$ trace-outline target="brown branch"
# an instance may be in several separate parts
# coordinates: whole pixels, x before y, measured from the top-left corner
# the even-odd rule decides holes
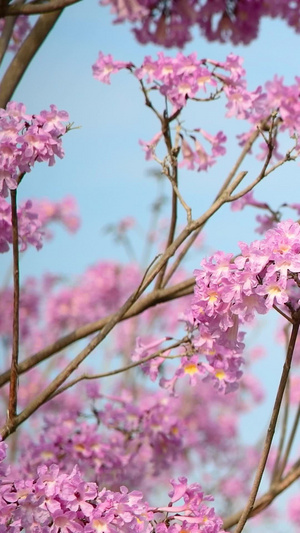
[[[167,284],[173,275],[193,244],[199,235],[202,230],[202,227],[201,227],[191,235],[185,244],[185,245],[172,265],[164,278],[163,282],[162,287],[166,287]]]
[[[7,7],[3,16],[8,17],[8,16],[23,15],[35,15],[54,12],[55,11],[64,9],[64,8],[79,2],[80,0],[49,0],[51,1],[41,3],[37,2],[30,2],[22,6],[20,6],[13,4]]]
[[[232,193],[238,186],[247,173],[248,172],[242,172],[238,175],[236,179],[231,185],[229,188],[230,193],[230,197],[228,201],[232,202],[240,198],[253,189],[265,176],[265,172],[268,165],[271,159],[272,155],[273,147],[270,147],[270,149],[268,155],[261,171],[257,178],[248,186],[243,190],[239,193],[232,195]]]
[[[256,501],[252,510],[249,515],[249,518],[254,516],[258,514],[263,510],[270,505],[277,496],[283,492],[297,480],[300,476],[300,461],[297,461],[282,480],[278,482],[268,491],[259,498]],[[243,511],[239,511],[224,519],[223,524],[224,530],[227,530],[234,526],[238,521]]]
[[[240,166],[251,149],[254,143],[258,137],[260,133],[258,128],[254,130],[245,144],[243,149],[239,157],[236,162],[225,181],[221,188],[219,192],[220,196],[227,188],[233,179],[238,170]]]
[[[34,56],[55,24],[62,11],[56,11],[52,13],[40,15],[40,16],[30,33],[24,41],[7,69],[0,84],[0,107],[4,108],[12,96],[22,77]]]
[[[292,359],[295,345],[299,329],[299,317],[297,321],[293,326],[285,360],[279,385],[266,437],[262,454],[259,463],[249,498],[246,506],[241,515],[234,533],[241,533],[254,507],[255,500],[265,468],[275,430],[280,409],[282,400],[289,374]]]
[[[271,485],[276,481],[281,479],[283,470],[281,473],[279,467],[281,460],[282,454],[287,432],[288,424],[289,413],[290,397],[290,383],[289,379],[288,379],[284,397],[284,407],[283,418],[282,422],[281,431],[277,453],[272,473],[271,481]]]
[[[100,330],[111,320],[114,315],[113,314],[104,318],[77,328],[67,335],[59,339],[52,344],[29,357],[18,365],[18,375],[23,374],[44,360],[66,348],[77,341],[82,339]],[[153,291],[134,304],[130,310],[124,314],[120,321],[128,319],[141,313],[145,310],[162,303],[188,295],[192,294],[195,281],[194,278],[190,278],[185,281],[168,288],[159,290]],[[0,375],[0,387],[9,381],[10,375],[10,370],[9,370]]]
[[[293,322],[292,318],[287,315],[281,310],[280,309],[276,304],[273,304],[273,309],[275,310],[288,321],[292,324],[293,324]]]
[[[17,406],[18,369],[19,345],[19,313],[20,293],[19,270],[19,243],[18,226],[17,203],[17,189],[10,191],[11,199],[11,209],[12,231],[13,265],[13,282],[14,286],[13,301],[13,311],[12,352],[10,376],[9,401],[8,405],[7,422],[8,424],[13,421],[14,417],[16,416]]]
[[[259,131],[257,128],[252,134],[246,143],[239,157],[236,162],[216,196],[215,201],[226,191],[239,168],[241,164],[252,147],[259,135]],[[175,272],[181,262],[200,233],[203,229],[204,223],[190,238],[181,252],[176,259],[166,275],[162,286],[165,287]],[[240,183],[247,173],[242,171],[237,178]]]
[[[299,404],[290,435],[286,448],[284,455],[282,459],[280,467],[278,470],[278,479],[280,479],[281,478],[287,464],[292,445],[293,444],[297,429],[299,424],[300,418],[300,404]]]
[[[271,167],[271,168],[266,171],[265,176],[266,176],[278,169],[281,166],[285,163],[288,162],[292,161],[296,161],[299,155],[299,151],[298,150],[297,155],[293,156],[292,157],[289,153],[283,158],[278,162]]]
[[[87,374],[83,374],[77,378],[68,383],[64,386],[60,388],[52,395],[51,399],[55,397],[73,386],[81,381],[86,380],[101,379],[107,377],[113,376],[127,371],[138,366],[141,366],[142,364],[158,357],[163,357],[164,352],[175,348],[189,341],[189,337],[185,337],[179,341],[177,341],[169,346],[154,353],[138,361],[128,364],[127,366],[104,373],[92,375]],[[165,357],[166,359],[169,357]]]
[[[168,249],[172,243],[174,239],[177,221],[177,202],[178,196],[177,191],[179,194],[178,187],[178,169],[177,160],[178,150],[175,156],[173,152],[172,140],[171,138],[169,120],[167,114],[165,114],[162,124],[162,131],[167,149],[168,155],[170,159],[171,173],[169,168],[165,169],[165,173],[171,182],[172,188],[171,217],[167,242],[165,248]],[[160,271],[157,277],[155,285],[155,289],[160,289],[162,285],[164,276],[167,268],[168,260],[166,262]],[[188,224],[189,222],[192,220],[188,220]]]

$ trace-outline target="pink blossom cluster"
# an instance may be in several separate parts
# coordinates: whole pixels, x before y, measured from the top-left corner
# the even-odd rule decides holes
[[[242,66],[243,59],[233,54],[229,55],[224,62],[219,62],[208,59],[198,59],[195,52],[187,56],[180,52],[174,57],[167,56],[162,52],[158,52],[158,60],[152,59],[151,56],[146,56],[141,66],[136,68],[132,63],[115,61],[110,54],[106,56],[100,52],[97,60],[93,66],[93,74],[95,78],[104,83],[110,83],[110,75],[116,73],[125,68],[130,70],[139,79],[150,85],[152,89],[156,89],[171,102],[175,110],[180,109],[186,105],[188,99],[198,97],[212,99],[211,92],[220,92],[224,88],[228,101],[228,116],[236,115],[240,118],[247,118],[256,110],[260,110],[262,97],[260,87],[253,92],[249,92],[246,87],[245,72]]]
[[[77,401],[70,403],[68,411],[63,415],[59,413],[60,398],[46,410],[45,420],[42,434],[38,442],[34,443],[31,438],[25,438],[22,447],[22,469],[25,475],[33,475],[35,468],[43,464],[50,465],[56,462],[64,472],[72,469],[77,463],[81,471],[87,473],[93,481],[103,483],[113,491],[123,483],[132,488],[138,484],[146,493],[153,492],[153,483],[164,482],[167,473],[172,474],[176,467],[187,471],[191,459],[188,450],[192,447],[199,457],[208,459],[214,450],[222,450],[224,455],[231,449],[238,432],[235,420],[225,417],[217,423],[213,421],[212,411],[208,410],[204,416],[198,418],[198,409],[192,409],[192,399],[186,394],[187,403],[184,412],[181,406],[181,400],[159,392],[151,393],[145,388],[139,392],[138,401],[133,398],[132,392],[123,388],[122,393],[118,395],[104,395],[101,406],[93,408],[95,421],[88,422],[80,412],[80,406]],[[199,409],[203,398],[211,393],[207,390],[192,396],[200,402]],[[215,400],[213,409],[215,413],[224,408]],[[198,445],[193,444],[197,433]],[[93,394],[99,397],[95,387]]]
[[[286,220],[267,232],[264,239],[250,244],[239,243],[241,254],[234,258],[233,254],[218,252],[201,263],[202,269],[195,271],[196,284],[188,324],[191,331],[195,326],[197,332],[193,341],[195,349],[206,356],[208,363],[199,363],[197,355],[182,358],[181,366],[172,380],[172,387],[180,375],[187,373],[193,376],[204,375],[205,379],[212,380],[216,387],[227,392],[237,387],[237,383],[241,376],[240,366],[243,361],[241,355],[244,348],[243,340],[244,334],[240,330],[241,325],[252,322],[256,314],[265,314],[275,305],[289,317],[299,309],[300,295],[299,285],[300,261],[300,225],[290,220]]]
[[[242,479],[249,479],[247,468],[242,469],[232,449],[237,449],[239,431],[237,415],[249,410],[249,401],[254,406],[262,400],[257,393],[260,384],[253,385],[243,377],[241,393],[225,396],[217,395],[208,382],[197,388],[183,387],[180,396],[172,396],[163,390],[152,391],[144,384],[134,390],[127,387],[124,380],[118,382],[108,394],[100,394],[98,380],[91,381],[85,389],[83,383],[52,400],[39,411],[43,417],[38,426],[35,418],[33,433],[31,429],[23,431],[19,449],[18,473],[22,472],[22,477],[34,476],[37,468],[43,465],[57,464],[61,472],[68,473],[76,464],[88,480],[104,485],[111,490],[117,490],[123,483],[131,490],[138,486],[148,496],[152,497],[158,484],[164,484],[166,478],[180,472],[193,471],[195,461],[204,465],[216,464],[216,454],[220,459],[220,467],[226,457],[226,469],[222,468],[219,475],[208,483],[224,482],[228,474],[237,466]],[[23,407],[39,392],[41,381],[46,386],[50,379],[49,373],[33,369],[25,376],[20,376],[19,406]],[[244,495],[250,487],[244,482]],[[6,413],[3,408],[3,420]]]
[[[205,502],[214,500],[211,496],[204,494],[200,485],[196,483],[188,486],[186,478],[171,481],[173,489],[169,494],[171,501],[166,507],[152,508],[144,501],[142,492],[136,491],[129,492],[124,485],[117,491],[112,491],[105,488],[100,489],[95,482],[85,482],[78,466],[74,466],[71,473],[62,473],[56,464],[39,467],[35,476],[31,478],[14,477],[12,482],[10,469],[4,462],[7,445],[0,443],[1,476],[0,491],[0,530],[15,533],[23,530],[27,531],[60,533],[68,531],[90,533],[97,531],[147,533],[180,532],[183,527],[186,532],[223,533],[222,521]],[[184,501],[183,505],[173,506],[173,502]]]
[[[289,153],[295,156],[295,149],[299,153],[300,146],[299,142],[300,128],[300,121],[299,117],[300,109],[299,95],[300,83],[300,78],[296,76],[294,84],[286,85],[283,78],[275,75],[273,80],[266,82],[264,90],[260,100],[260,107],[257,107],[255,111],[247,117],[254,129],[261,120],[265,120],[272,112],[274,116],[277,128],[280,133],[286,132],[294,141],[294,145]],[[280,147],[278,137],[276,137],[274,144],[273,156],[277,159],[281,159],[283,156],[280,152]],[[266,142],[260,143],[261,153],[257,158],[264,159],[268,149]],[[251,132],[245,136],[241,136],[241,140],[240,145],[243,146]],[[272,122],[269,120],[268,125]]]
[[[37,289],[36,282],[33,278],[26,280],[25,286],[21,287],[20,302],[20,337],[22,343],[32,338],[34,324],[37,324],[40,315],[41,297],[40,293]],[[13,313],[13,290],[11,287],[1,288],[0,295],[0,334],[5,346],[9,347],[11,345],[12,337],[12,326],[11,328]]]
[[[23,251],[27,249],[28,244],[34,245],[38,251],[42,246],[42,242],[43,232],[41,228],[41,223],[36,212],[32,208],[32,202],[29,200],[18,208],[18,231],[20,247],[20,250]],[[12,242],[12,230],[11,205],[2,197],[0,197],[0,252],[3,253],[8,251]]]
[[[37,214],[39,221],[40,221],[46,238],[50,239],[54,236],[48,226],[54,223],[61,224],[65,229],[74,234],[80,227],[80,218],[78,212],[78,206],[75,198],[68,196],[59,201],[53,201],[46,199],[32,200],[33,209]]]
[[[51,165],[55,164],[55,156],[62,158],[64,155],[61,136],[66,132],[66,125],[63,123],[68,120],[68,114],[64,111],[58,111],[55,105],[50,105],[50,111],[43,111],[38,115],[31,115],[27,114],[24,104],[13,102],[8,102],[5,110],[0,108],[0,194],[7,197],[8,189],[14,189],[17,187],[19,175],[30,171],[36,161],[40,162],[44,161]]]
[[[75,286],[60,288],[49,298],[46,308],[45,317],[50,328],[57,332],[61,332],[89,322],[95,321],[115,311],[118,307],[136,286],[136,282],[140,277],[139,269],[135,264],[121,265],[120,263],[111,261],[101,261],[90,267],[86,271],[80,278]]]
[[[282,208],[288,208],[296,211],[297,215],[300,215],[300,203],[291,203],[293,204],[286,203],[282,204],[276,211],[271,208],[268,203],[260,202],[255,199],[252,190],[243,196],[239,199],[231,203],[231,207],[232,211],[238,211],[244,209],[245,206],[251,206],[261,210],[265,210],[265,214],[256,216],[256,220],[260,225],[254,230],[258,233],[263,234],[268,230],[275,227],[277,223],[281,218],[282,214]]]
[[[29,21],[29,16],[21,15],[17,17],[15,22],[11,38],[9,43],[8,50],[12,52],[17,52],[26,37],[31,29],[31,25]],[[5,28],[5,23],[7,19],[1,18],[0,21],[0,36]]]
[[[297,31],[299,31],[300,4],[298,0],[291,2],[284,0],[266,0],[262,2],[258,0],[171,0],[166,4],[151,0],[133,0],[129,2],[122,0],[101,0],[100,5],[110,5],[112,12],[115,16],[114,23],[128,21],[132,23],[135,36],[140,43],[145,44],[150,42],[167,47],[175,46],[181,48],[192,39],[191,29],[196,25],[207,40],[224,42],[230,41],[234,44],[248,44],[258,36],[260,22],[263,17],[282,18]]]
[[[188,99],[198,98],[200,92],[200,98],[213,99],[213,94],[207,95],[209,87],[216,93],[223,91],[227,98],[228,116],[234,116],[245,119],[261,111],[261,102],[265,98],[260,87],[253,92],[246,90],[245,72],[242,66],[242,58],[230,54],[224,63],[208,60],[198,60],[196,53],[186,56],[180,52],[174,57],[165,56],[163,52],[158,52],[158,59],[154,60],[150,56],[146,56],[141,66],[137,69],[131,64],[113,60],[111,55],[105,57],[101,51],[98,58],[93,67],[94,78],[109,84],[109,75],[127,67],[140,80],[151,86],[149,88],[157,90],[170,101],[173,106],[173,113],[186,106]],[[188,169],[206,170],[216,162],[216,158],[222,156],[227,152],[225,148],[226,136],[221,131],[214,135],[207,132],[202,128],[195,128],[191,134],[180,133],[182,160],[181,166],[186,165]],[[140,141],[146,153],[146,159],[152,158],[156,148],[162,137],[162,133],[158,132],[150,142]],[[211,155],[197,137],[199,133],[211,150]],[[191,139],[194,145],[194,150],[187,138]]]
[[[132,64],[113,60],[112,55],[106,56],[100,52],[98,59],[93,66],[94,78],[109,84],[109,75],[125,68],[131,71],[146,86],[148,98],[151,90],[156,90],[170,101],[173,106],[172,113],[176,113],[184,107],[190,99],[210,100],[222,93],[226,99],[226,118],[234,117],[240,120],[247,120],[251,125],[251,131],[237,136],[242,147],[260,123],[265,123],[266,127],[270,126],[272,121],[276,120],[276,127],[280,133],[286,132],[295,139],[293,150],[299,151],[300,119],[299,85],[300,79],[296,77],[295,83],[289,86],[285,85],[282,78],[275,77],[265,85],[265,89],[259,86],[253,91],[248,91],[245,76],[245,71],[242,65],[243,61],[241,57],[230,54],[224,62],[207,59],[198,60],[195,52],[187,56],[180,52],[174,57],[166,56],[160,51],[156,60],[147,55],[141,66],[136,68]],[[222,131],[214,135],[200,127],[194,128],[191,133],[187,132],[180,126],[179,146],[181,150],[182,161],[178,164],[192,170],[206,170],[216,162],[217,157],[225,155],[226,151],[225,145],[226,137]],[[158,131],[150,141],[139,141],[146,153],[146,159],[152,159],[158,145],[163,138],[162,132]],[[262,150],[258,157],[264,159],[269,148],[264,139],[260,146]],[[276,137],[273,156],[280,160],[279,143]],[[200,134],[206,146],[198,139]]]
[[[54,222],[59,222],[70,231],[75,232],[78,228],[80,223],[75,200],[71,197],[67,197],[62,200],[57,202],[46,200],[28,200],[19,206],[17,213],[18,219],[18,231],[20,251],[25,251],[30,244],[38,250],[42,248],[43,242],[43,238],[52,238],[52,234],[47,226]],[[0,253],[7,252],[12,242],[12,229],[11,206],[4,198],[0,196]]]

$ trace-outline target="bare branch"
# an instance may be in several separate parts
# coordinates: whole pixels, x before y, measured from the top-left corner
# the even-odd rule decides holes
[[[47,2],[30,2],[22,6],[15,4],[10,5],[6,8],[3,16],[8,17],[8,16],[29,15],[35,15],[54,12],[55,11],[64,9],[64,8],[79,2],[80,0],[50,0]]]
[[[26,372],[44,360],[66,348],[72,344],[100,330],[111,320],[114,315],[109,316],[92,323],[87,324],[76,329],[72,332],[56,341],[52,344],[29,357],[18,365],[18,374],[20,375]],[[193,293],[193,289],[195,281],[194,278],[190,278],[185,281],[168,288],[153,291],[137,302],[133,305],[130,311],[126,312],[120,321],[128,319],[141,313],[145,310],[162,303],[188,295]],[[8,382],[10,377],[10,370],[9,370],[0,375],[0,387]]]
[[[272,503],[275,498],[284,491],[296,481],[300,476],[300,461],[299,459],[289,471],[285,477],[285,478],[275,484],[272,488],[259,498],[256,501],[251,512],[249,514],[249,518],[254,516],[258,514]],[[239,511],[228,517],[224,519],[223,524],[224,529],[227,530],[234,526],[238,521],[241,517],[242,511]]]
[[[13,280],[14,284],[13,307],[13,331],[11,367],[10,376],[9,402],[8,406],[7,423],[8,424],[12,422],[16,414],[17,408],[17,397],[18,375],[19,340],[19,309],[20,297],[19,274],[19,245],[17,205],[17,189],[11,191],[11,210],[13,249]]]
[[[287,444],[285,452],[281,462],[280,468],[278,470],[278,479],[281,479],[283,473],[286,467],[289,457],[292,445],[293,444],[297,429],[299,424],[300,418],[300,405],[299,403],[298,407],[289,439]]]
[[[189,337],[185,337],[179,341],[177,341],[169,346],[154,353],[140,360],[127,365],[127,366],[104,373],[91,375],[87,374],[83,374],[77,378],[68,383],[64,386],[60,388],[53,394],[51,398],[53,398],[70,388],[79,382],[85,380],[101,379],[107,377],[113,376],[122,373],[138,366],[140,366],[144,363],[154,359],[158,357],[164,357],[164,352],[168,351],[177,347],[189,341]]]
[[[34,56],[55,24],[62,11],[54,11],[56,12],[41,15],[33,28],[14,57],[6,71],[0,84],[0,107],[4,108],[9,100],[10,100],[16,88],[29,65]]]
[[[279,385],[275,400],[274,406],[265,441],[262,454],[258,466],[253,485],[247,504],[238,522],[235,533],[241,533],[254,507],[256,497],[265,468],[276,426],[282,400],[288,378],[296,341],[299,329],[299,316],[297,321],[293,326],[285,360]]]

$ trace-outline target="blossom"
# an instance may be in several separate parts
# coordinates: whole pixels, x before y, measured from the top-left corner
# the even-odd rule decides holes
[[[106,84],[110,84],[110,75],[116,73],[120,70],[124,68],[128,68],[131,64],[125,62],[113,60],[111,54],[105,55],[101,52],[100,52],[97,60],[92,67],[93,72],[93,76],[98,80]]]
[[[235,390],[242,375],[240,368],[243,361],[241,356],[244,347],[243,340],[244,334],[240,329],[241,325],[253,321],[256,313],[263,314],[275,305],[283,308],[286,313],[299,308],[300,294],[297,280],[300,272],[300,248],[299,243],[300,225],[290,220],[285,220],[266,232],[265,238],[260,241],[255,241],[249,245],[240,242],[241,254],[235,258],[230,254],[217,252],[211,257],[202,261],[201,268],[194,271],[196,283],[191,308],[198,334],[194,333],[194,348],[205,356],[208,362],[201,362],[202,373],[205,380],[212,381],[216,388],[225,392]],[[193,359],[193,363],[197,369],[197,361]]]
[[[55,105],[51,105],[51,112],[43,111],[38,115],[27,115],[25,107],[23,103],[9,102],[5,109],[0,109],[0,146],[1,150],[0,163],[0,195],[6,197],[9,189],[15,189],[17,186],[19,175],[25,172],[30,172],[35,163],[44,161],[51,165],[55,164],[55,157],[63,158],[64,154],[61,137],[66,131],[66,126],[63,122],[69,119],[66,111],[58,111]]]
[[[153,159],[156,147],[162,137],[162,132],[157,132],[159,133],[155,134],[153,138],[148,142],[140,140],[139,139],[139,144],[142,146],[146,153],[145,157],[147,161],[148,160]]]

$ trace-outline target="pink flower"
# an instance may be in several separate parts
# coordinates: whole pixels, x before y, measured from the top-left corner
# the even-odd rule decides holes
[[[128,63],[119,61],[114,61],[110,54],[106,55],[99,51],[99,55],[97,60],[92,67],[93,72],[93,76],[98,80],[106,84],[110,84],[110,75],[116,73],[123,68],[127,68],[132,64]]]

